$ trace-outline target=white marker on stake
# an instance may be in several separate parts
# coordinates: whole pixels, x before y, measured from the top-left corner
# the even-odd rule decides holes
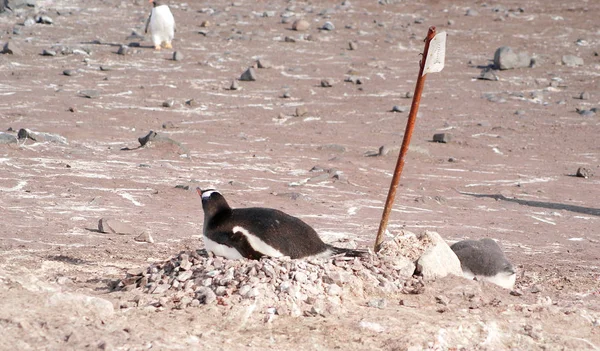
[[[446,32],[441,32],[436,34],[434,38],[430,41],[429,48],[426,59],[425,64],[422,75],[426,74],[431,73],[441,72],[444,68],[445,58],[446,38],[447,36]]]

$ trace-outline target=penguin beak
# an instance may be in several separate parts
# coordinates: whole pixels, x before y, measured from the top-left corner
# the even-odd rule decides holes
[[[199,196],[202,197],[202,191],[200,187],[197,187],[196,190]]]

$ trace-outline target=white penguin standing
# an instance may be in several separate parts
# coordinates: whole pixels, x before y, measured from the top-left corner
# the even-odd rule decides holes
[[[175,31],[175,20],[167,4],[162,4],[160,0],[149,0],[149,2],[153,4],[153,8],[149,17],[146,23],[145,33],[148,33],[148,29],[150,29],[153,45],[154,43],[155,50],[160,50],[162,46],[167,49],[171,49]]]

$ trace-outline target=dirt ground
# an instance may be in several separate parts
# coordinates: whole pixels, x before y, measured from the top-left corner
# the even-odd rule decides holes
[[[200,349],[205,350],[322,350],[326,349],[439,350],[600,350],[600,115],[579,115],[576,110],[597,107],[600,96],[600,1],[418,2],[361,0],[341,1],[169,1],[178,26],[173,49],[184,55],[181,61],[172,60],[173,50],[154,51],[147,35],[143,40],[129,34],[142,31],[151,6],[145,1],[38,1],[40,13],[52,17],[54,24],[21,25],[34,9],[0,15],[0,42],[17,45],[22,55],[0,55],[0,130],[23,128],[62,135],[69,143],[21,141],[18,145],[0,145],[0,348],[27,350],[103,349],[126,350]],[[448,33],[445,70],[428,75],[413,138],[389,226],[389,232],[435,230],[450,243],[461,239],[498,238],[518,270],[517,295],[495,286],[454,277],[427,284],[423,294],[374,296],[346,301],[348,312],[321,317],[278,317],[265,322],[264,311],[215,306],[170,310],[151,307],[121,308],[138,291],[111,292],[110,283],[182,251],[203,248],[201,237],[203,215],[195,186],[219,188],[233,207],[260,206],[278,208],[311,224],[327,242],[354,240],[359,247],[372,247],[398,152],[369,158],[367,152],[400,145],[409,112],[391,113],[393,105],[410,107],[406,92],[413,92],[424,38],[430,25]],[[534,67],[497,72],[499,82],[476,79],[501,45],[534,56]],[[125,221],[153,236],[155,243],[137,243],[132,235],[102,234],[96,228],[101,217]],[[271,63],[270,68],[256,69],[257,81],[239,81],[240,90],[229,90],[231,83],[260,58]],[[280,15],[291,13],[310,21],[306,32],[293,31]],[[152,129],[178,143],[151,143],[140,149],[138,140]],[[573,67],[561,64],[562,55],[578,55],[585,64]],[[431,143],[434,133],[452,133],[451,143]],[[338,170],[337,179],[311,170],[315,167]],[[581,166],[596,174],[586,179],[573,176]],[[385,298],[383,308],[368,307],[369,298]],[[40,55],[51,48],[71,48],[55,56]],[[119,45],[132,43],[128,55],[117,55]],[[334,31],[318,30],[328,20],[336,26]],[[360,77],[362,85],[343,81],[350,76]],[[321,87],[321,79],[333,79],[333,87]],[[86,90],[97,90],[99,97],[83,97]],[[589,99],[578,99],[582,91],[590,93]],[[296,117],[297,107],[308,112]]]

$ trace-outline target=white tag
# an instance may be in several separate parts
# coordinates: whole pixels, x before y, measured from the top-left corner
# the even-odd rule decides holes
[[[426,59],[425,64],[422,75],[424,76],[425,74],[439,72],[443,70],[445,61],[445,55],[446,39],[447,35],[446,32],[441,32],[436,34],[434,38],[430,42],[428,52]]]

